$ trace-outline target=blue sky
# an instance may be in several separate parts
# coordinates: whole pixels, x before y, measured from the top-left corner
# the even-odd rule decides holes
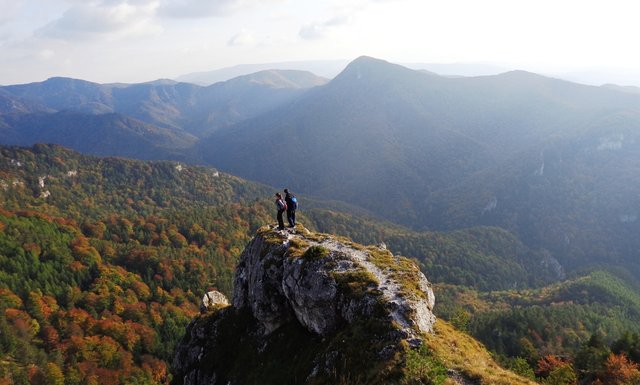
[[[0,85],[40,81],[52,76],[67,76],[99,82],[139,82],[242,64],[307,60],[353,59],[363,54],[401,63],[414,62],[435,63],[467,62],[496,64],[502,67],[552,73],[597,71],[608,71],[614,81],[626,73],[631,83],[640,66],[636,39],[640,34],[640,24],[637,20],[640,8],[634,1],[514,0],[439,0],[156,0],[0,0]]]

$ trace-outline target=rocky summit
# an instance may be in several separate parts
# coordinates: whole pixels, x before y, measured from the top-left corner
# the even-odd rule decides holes
[[[384,245],[366,247],[336,236],[313,233],[298,225],[294,231],[277,231],[269,227],[262,227],[243,252],[236,270],[235,285],[230,307],[221,298],[217,305],[208,300],[202,314],[191,322],[184,338],[177,348],[173,364],[174,383],[194,385],[207,384],[273,384],[402,383],[407,375],[407,356],[424,350],[423,340],[433,329],[435,318],[433,314],[434,296],[430,283],[411,260],[393,255]]]

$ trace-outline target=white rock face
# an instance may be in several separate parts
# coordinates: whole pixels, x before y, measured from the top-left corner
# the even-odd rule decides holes
[[[213,290],[208,292],[203,296],[202,301],[199,309],[203,312],[207,311],[208,309],[220,307],[229,306],[230,302],[225,295],[217,291]]]
[[[373,262],[369,251],[356,249],[330,237],[318,243],[299,235],[286,233],[279,244],[275,244],[259,235],[249,244],[241,256],[236,275],[233,306],[239,309],[249,308],[254,317],[264,325],[264,333],[268,334],[295,317],[308,331],[321,335],[328,335],[345,323],[373,316],[379,304],[383,305],[389,321],[394,321],[408,339],[419,339],[419,333],[432,331],[435,317],[432,312],[435,300],[431,285],[423,274],[414,266],[415,270],[407,272],[405,278],[413,281],[420,290],[419,294],[411,293],[396,279],[394,266],[380,267]],[[364,274],[376,281],[370,291],[379,295],[353,295],[339,282],[341,276],[348,280],[350,275]],[[291,241],[313,246],[319,246],[327,251],[328,255],[315,259],[288,256]],[[381,253],[397,259],[384,249],[379,249]]]

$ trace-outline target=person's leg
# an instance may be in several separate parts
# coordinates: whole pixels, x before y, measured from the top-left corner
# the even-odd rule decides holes
[[[290,226],[290,227],[294,227],[295,225],[295,211],[293,210],[287,210],[287,219]]]
[[[279,224],[278,229],[282,230],[284,227],[283,214],[284,210],[279,210],[277,214],[278,226]]]

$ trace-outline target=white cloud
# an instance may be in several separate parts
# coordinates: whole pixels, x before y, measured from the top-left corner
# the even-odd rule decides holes
[[[123,1],[105,0],[101,2],[81,4],[73,6],[65,11],[61,17],[53,21],[37,31],[37,35],[64,40],[70,40],[94,38],[99,36],[110,37],[108,38],[157,33],[162,28],[152,20],[158,6],[158,2],[153,0],[143,0]]]
[[[236,34],[228,41],[227,46],[246,46],[255,45],[256,41],[253,35],[248,31],[243,29]]]
[[[307,24],[302,27],[299,32],[299,36],[304,39],[309,40],[318,39],[324,37],[325,29],[321,23],[315,23]]]
[[[300,29],[299,34],[301,38],[309,40],[323,38],[331,28],[350,24],[353,20],[357,12],[363,8],[359,7],[349,7],[345,8],[333,9],[334,14],[331,16],[321,21],[316,21],[305,25]]]

